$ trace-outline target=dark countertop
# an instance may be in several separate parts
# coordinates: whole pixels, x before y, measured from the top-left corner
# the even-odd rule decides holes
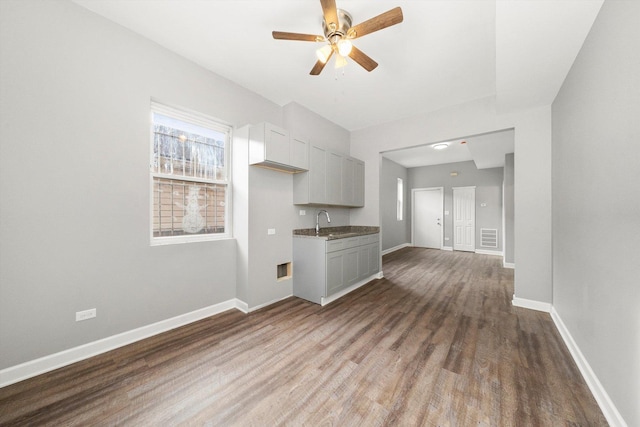
[[[315,228],[301,229],[297,229],[293,230],[293,237],[312,238],[327,240],[331,240],[354,237],[364,235],[379,233],[381,227],[373,226],[340,226],[336,227],[324,227],[320,229],[320,233],[316,234]]]

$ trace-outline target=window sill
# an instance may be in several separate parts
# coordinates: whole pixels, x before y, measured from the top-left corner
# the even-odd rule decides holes
[[[168,237],[154,238],[150,241],[150,246],[162,246],[180,244],[196,243],[213,242],[231,240],[236,240],[232,236],[224,234],[226,235],[213,237],[211,236],[190,236],[186,237],[184,236]]]

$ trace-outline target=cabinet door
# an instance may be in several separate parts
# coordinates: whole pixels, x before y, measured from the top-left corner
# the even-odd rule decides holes
[[[288,132],[284,129],[278,127],[268,123],[264,123],[265,153],[265,160],[288,165],[290,164],[290,144]]]
[[[368,245],[358,247],[358,265],[359,269],[358,271],[358,275],[359,281],[369,276],[370,265],[370,253]]]
[[[358,282],[361,278],[359,266],[359,255],[362,247],[357,247],[330,253],[326,255],[326,296],[332,295]]]
[[[344,267],[343,271],[344,275],[343,282],[345,287],[350,286],[358,282],[359,278],[359,248],[357,247],[352,249],[346,250],[344,254]]]
[[[342,162],[343,156],[336,153],[327,152],[326,169],[326,181],[327,185],[326,191],[327,203],[335,205],[339,205],[342,204]]]
[[[364,162],[358,160],[354,160],[354,190],[354,206],[359,207],[363,207],[365,199],[365,166]]]
[[[315,146],[310,146],[309,163],[309,203],[327,203],[326,190],[326,157],[325,159],[326,150]]]
[[[290,141],[290,165],[301,169],[308,170],[309,168],[309,146],[308,142],[304,139],[297,137],[291,136]]]
[[[355,186],[354,178],[355,166],[355,160],[349,157],[344,157],[342,160],[342,205],[347,206],[354,206],[355,204],[354,190]]]
[[[344,277],[345,259],[344,255],[346,251],[343,250],[327,254],[326,257],[326,291],[325,296],[329,296],[335,293],[345,287]]]

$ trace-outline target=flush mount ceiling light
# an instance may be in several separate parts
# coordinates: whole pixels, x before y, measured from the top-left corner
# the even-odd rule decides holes
[[[354,26],[352,26],[352,17],[348,12],[337,8],[334,0],[320,0],[323,13],[323,20],[322,24],[324,36],[319,35],[272,31],[273,39],[318,42],[326,42],[327,44],[316,51],[317,61],[309,74],[318,76],[335,52],[336,56],[336,68],[343,67],[347,62],[346,58],[348,57],[370,72],[378,66],[377,62],[352,45],[352,40],[394,25],[403,21],[403,16],[401,8],[397,7]]]
[[[449,145],[448,143],[440,143],[432,145],[432,148],[435,150],[442,150],[446,149]]]

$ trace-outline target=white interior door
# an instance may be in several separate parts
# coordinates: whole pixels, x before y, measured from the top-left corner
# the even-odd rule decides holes
[[[453,223],[454,233],[453,231],[454,242],[453,249],[463,251],[475,252],[475,187],[453,187],[453,215],[454,213]]]
[[[443,234],[443,188],[429,188],[425,189],[412,189],[412,238],[413,246],[440,249],[442,248]]]

